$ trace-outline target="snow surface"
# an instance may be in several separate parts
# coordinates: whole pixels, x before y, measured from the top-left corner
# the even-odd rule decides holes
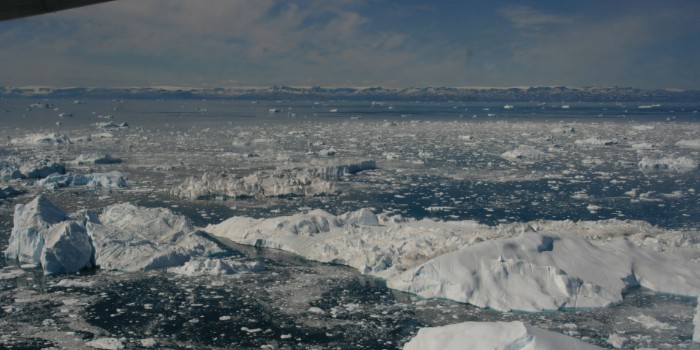
[[[512,322],[467,322],[438,327],[421,328],[415,337],[403,346],[404,350],[459,350],[463,349],[484,350],[552,350],[569,349],[573,350],[600,349],[596,346],[584,343],[577,339],[561,334],[540,329],[518,321]]]

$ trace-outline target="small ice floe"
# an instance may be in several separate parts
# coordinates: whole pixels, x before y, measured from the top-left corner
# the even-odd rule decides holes
[[[112,121],[108,121],[110,122],[99,122],[95,124],[98,128],[109,130],[110,129],[121,129],[128,128],[129,126],[128,122],[116,123]]]
[[[641,315],[627,317],[629,319],[640,324],[648,329],[659,330],[671,330],[676,329],[676,327],[664,322],[659,321],[653,317],[646,315],[639,314]]]
[[[10,186],[6,186],[4,187],[0,187],[0,199],[8,198],[11,197],[23,194],[26,191],[21,191],[17,190]]]
[[[615,145],[619,143],[619,141],[615,139],[602,139],[595,137],[591,137],[591,138],[580,140],[576,140],[574,143],[578,145],[600,146],[610,146]]]
[[[122,162],[122,160],[118,158],[113,157],[108,154],[92,153],[87,154],[80,154],[72,163],[76,165],[90,165],[113,164],[117,164]]]

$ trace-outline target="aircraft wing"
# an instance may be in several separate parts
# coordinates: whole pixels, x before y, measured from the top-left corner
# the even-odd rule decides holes
[[[0,21],[36,15],[64,10],[79,7],[105,2],[114,0],[0,0]]]

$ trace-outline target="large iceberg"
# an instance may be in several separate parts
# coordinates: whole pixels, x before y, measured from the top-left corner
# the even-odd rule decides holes
[[[698,169],[700,163],[697,161],[687,157],[681,157],[675,158],[671,157],[667,157],[656,159],[645,157],[637,164],[639,168],[644,171],[663,171],[686,172]]]
[[[110,270],[135,271],[182,265],[193,257],[203,256],[222,251],[217,245],[194,228],[185,217],[173,213],[167,209],[144,208],[128,204],[120,204],[107,207],[99,216],[87,210],[79,212],[71,218],[62,210],[51,203],[43,196],[38,196],[27,205],[16,205],[13,227],[8,248],[5,252],[5,257],[19,262],[40,265],[46,274],[72,273],[84,268],[95,266]]]
[[[403,350],[460,350],[464,349],[481,350],[558,350],[565,349],[588,350],[602,349],[596,346],[585,343],[577,339],[561,334],[540,329],[517,321],[512,322],[467,322],[438,327],[421,328],[415,337],[404,345]]]
[[[695,261],[698,257],[696,235],[673,231],[664,231],[642,222],[609,220],[597,222],[546,221],[488,227],[471,221],[453,222],[436,222],[429,220],[395,220],[363,210],[336,216],[320,210],[314,210],[307,213],[268,219],[234,217],[203,229],[213,236],[238,243],[286,250],[313,260],[350,265],[361,272],[386,279],[389,287],[427,297],[445,298],[500,310],[521,310],[534,311],[607,306],[621,302],[623,293],[630,288],[640,285],[656,291],[693,296],[700,296],[700,266]]]
[[[700,295],[700,265],[679,255],[660,252],[638,247],[621,237],[602,242],[592,242],[581,236],[567,232],[527,232],[512,238],[501,239],[466,247],[431,260],[386,281],[389,287],[428,297],[445,298],[500,310],[518,310],[531,311],[554,310],[563,308],[602,307],[622,302],[622,294],[629,288],[641,286],[660,292],[694,296]]]
[[[0,161],[0,179],[4,180],[8,180],[26,178],[33,179],[42,178],[55,173],[61,174],[65,173],[65,166],[62,161],[49,155],[32,155],[31,157],[23,159],[16,157],[9,157],[4,161]]]

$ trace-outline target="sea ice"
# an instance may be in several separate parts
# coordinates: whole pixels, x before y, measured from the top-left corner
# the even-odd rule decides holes
[[[601,349],[596,346],[584,343],[577,339],[561,334],[540,329],[518,321],[512,322],[467,322],[438,327],[421,328],[415,337],[403,346],[403,350],[459,350],[463,349],[486,350],[513,350],[517,349],[526,350],[546,350],[575,349],[579,350],[590,349]]]

